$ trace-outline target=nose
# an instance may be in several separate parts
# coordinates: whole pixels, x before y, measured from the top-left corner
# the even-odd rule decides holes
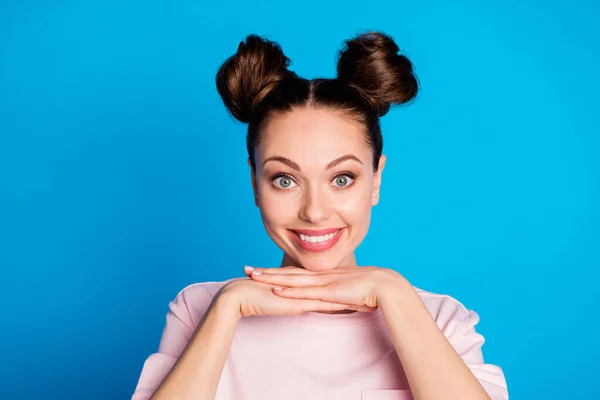
[[[300,208],[299,217],[303,220],[312,224],[316,224],[329,218],[330,214],[330,207],[326,197],[317,187],[313,187],[306,190],[302,198],[302,204]]]

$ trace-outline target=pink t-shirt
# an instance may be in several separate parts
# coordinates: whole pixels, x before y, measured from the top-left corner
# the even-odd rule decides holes
[[[310,312],[294,316],[264,317],[243,317],[238,323],[232,344],[218,385],[216,400],[321,400],[398,400],[413,399],[406,377],[383,318],[381,310],[369,313],[329,314]],[[181,354],[218,290],[231,280],[219,282],[206,282],[193,284],[182,290],[170,304],[158,351],[150,355],[145,362],[132,400],[148,400]],[[440,328],[493,400],[508,400],[507,385],[501,367],[484,363],[481,347],[485,339],[473,328],[479,321],[479,316],[451,297],[428,292],[415,288]]]

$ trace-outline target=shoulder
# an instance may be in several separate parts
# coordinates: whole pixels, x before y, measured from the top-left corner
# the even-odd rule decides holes
[[[183,298],[192,300],[200,298],[205,298],[209,297],[212,299],[218,292],[222,287],[231,282],[242,278],[232,278],[227,280],[221,281],[213,281],[197,282],[189,284],[179,291],[175,298]]]
[[[497,365],[485,363],[482,348],[485,342],[484,336],[474,328],[479,323],[479,317],[476,312],[466,307],[459,301],[449,295],[429,292],[413,286],[444,335],[478,380],[492,399],[508,399],[507,383],[502,368]]]
[[[180,290],[169,305],[170,310],[177,314],[183,313],[190,319],[193,326],[197,325],[207,311],[214,298],[223,287],[230,282],[245,278],[233,278],[223,281],[209,281],[192,283]]]
[[[458,329],[462,330],[467,329],[472,329],[475,325],[479,323],[479,315],[475,311],[468,308],[461,302],[455,298],[447,294],[442,294],[430,292],[413,286],[413,287],[423,302],[425,306],[440,328],[447,334],[458,333],[453,331]]]

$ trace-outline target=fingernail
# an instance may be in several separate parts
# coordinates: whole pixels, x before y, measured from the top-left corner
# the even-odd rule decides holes
[[[262,272],[261,272],[254,270],[252,271],[252,275],[258,276],[256,275],[262,275]]]
[[[276,286],[272,289],[279,291],[283,290],[282,289],[281,287]]]
[[[249,266],[245,266],[244,269],[248,271],[251,271],[255,269],[254,267]]]

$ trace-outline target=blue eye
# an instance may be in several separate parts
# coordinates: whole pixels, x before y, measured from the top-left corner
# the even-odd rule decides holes
[[[280,176],[276,176],[273,180],[274,184],[278,187],[283,189],[287,189],[291,188],[295,184],[293,180],[293,179],[286,175],[282,175]]]
[[[334,185],[334,186],[342,188],[351,185],[354,180],[354,177],[349,175],[350,174],[343,174],[336,176],[333,181]]]

